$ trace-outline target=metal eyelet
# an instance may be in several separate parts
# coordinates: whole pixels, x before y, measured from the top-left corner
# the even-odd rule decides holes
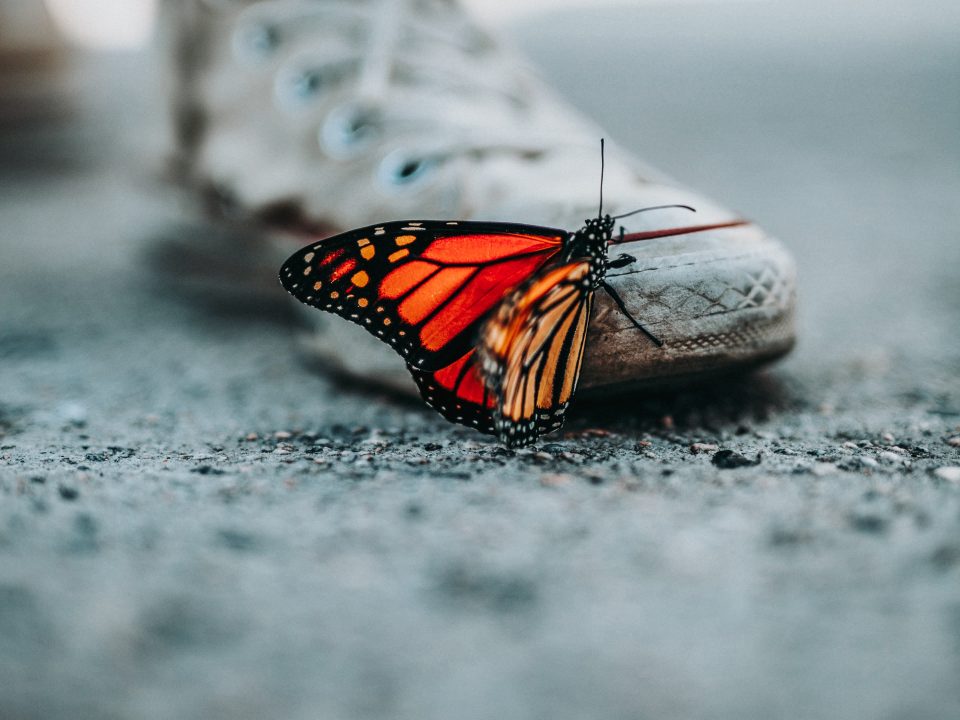
[[[277,103],[282,107],[296,109],[307,106],[323,93],[328,83],[325,74],[316,68],[300,68],[294,71],[282,72],[277,75],[274,85],[274,93]]]
[[[281,43],[282,39],[280,29],[275,25],[264,22],[252,22],[245,25],[241,25],[233,35],[232,44],[235,57],[241,62],[257,64],[266,60],[273,55]]]
[[[376,174],[378,183],[386,190],[394,192],[412,189],[422,184],[433,172],[439,164],[438,158],[424,155],[415,155],[398,149],[386,156],[378,166]]]
[[[352,105],[347,105],[335,109],[329,113],[319,132],[319,141],[323,150],[333,158],[342,159],[354,156],[369,146],[380,136],[381,130],[380,114],[375,108]]]

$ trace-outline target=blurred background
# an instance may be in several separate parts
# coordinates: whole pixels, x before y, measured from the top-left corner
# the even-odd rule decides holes
[[[800,269],[799,346],[789,359],[751,384],[733,386],[721,400],[683,394],[624,415],[622,439],[583,441],[595,475],[533,458],[496,459],[467,484],[453,482],[464,451],[488,452],[417,410],[346,393],[296,360],[284,298],[273,288],[257,296],[227,281],[218,296],[155,277],[156,249],[171,239],[218,233],[166,181],[169,144],[166,56],[155,40],[156,3],[149,0],[0,0],[0,718],[69,717],[532,717],[943,718],[960,716],[960,138],[960,4],[950,0],[747,0],[622,2],[472,0],[473,10],[531,59],[553,85],[639,157],[752,219],[789,245]],[[332,466],[287,465],[276,433],[317,423],[339,454]],[[768,459],[735,482],[687,456],[688,444],[726,441]],[[391,426],[414,428],[381,473],[356,460]],[[626,462],[642,438],[655,459]],[[657,434],[665,413],[676,419],[675,434]],[[237,440],[252,435],[271,440],[257,451]],[[429,449],[435,479],[416,470]],[[228,456],[235,465],[224,476],[210,467]]]
[[[801,4],[775,0],[657,0],[609,4],[594,13],[575,1],[474,2],[470,9],[531,57],[559,90],[650,164],[740,210],[786,241],[798,257],[806,289],[801,318],[805,343],[819,343],[832,354],[873,350],[880,354],[941,343],[945,318],[957,308],[951,269],[959,254],[952,234],[957,211],[958,135],[955,122],[960,106],[956,52],[960,11],[946,0],[924,0],[906,5],[880,0],[867,7],[855,2]],[[0,150],[6,170],[36,176],[53,169],[101,170],[95,181],[87,174],[82,184],[91,192],[98,183],[153,183],[162,177],[170,148],[165,49],[154,44],[157,0],[24,0],[4,3],[0,23],[2,48]]]

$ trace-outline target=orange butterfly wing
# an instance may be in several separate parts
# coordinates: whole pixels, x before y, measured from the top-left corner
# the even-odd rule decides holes
[[[398,350],[411,368],[437,372],[460,360],[472,350],[476,334],[484,319],[506,294],[533,275],[558,252],[567,233],[563,230],[505,223],[414,221],[389,223],[356,230],[311,244],[290,257],[280,270],[281,284],[301,302],[335,313],[363,327]]]
[[[436,410],[449,420],[475,428],[483,433],[494,434],[494,397],[485,384],[481,375],[476,351],[472,350],[450,365],[438,371],[422,371],[411,367],[411,373],[419,388],[421,395],[428,405]]]
[[[583,259],[542,271],[502,303],[499,309],[483,328],[479,346],[482,376],[493,397],[494,413],[493,430],[506,445],[514,447],[529,444],[539,436],[562,427],[565,412],[578,383],[594,294],[590,259]]]

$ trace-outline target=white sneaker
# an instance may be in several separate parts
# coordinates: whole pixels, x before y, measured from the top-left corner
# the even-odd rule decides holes
[[[176,55],[177,166],[185,183],[229,218],[247,224],[256,221],[287,236],[276,264],[312,237],[395,219],[462,219],[506,221],[575,229],[597,213],[600,129],[552,93],[524,62],[476,26],[456,0],[170,0],[167,7]],[[648,342],[604,294],[597,295],[580,386],[586,389],[677,379],[761,363],[783,355],[793,346],[794,264],[786,250],[750,222],[734,226],[630,243],[616,249],[637,257],[637,262],[607,276],[634,315],[666,342],[661,349]],[[624,221],[628,234],[680,226],[724,226],[739,216],[657,174],[608,142],[603,209],[613,215],[648,206],[679,203],[696,207],[696,216],[679,209],[639,214]],[[311,311],[319,329],[313,349],[344,371],[412,389],[402,361],[391,349],[341,319]]]

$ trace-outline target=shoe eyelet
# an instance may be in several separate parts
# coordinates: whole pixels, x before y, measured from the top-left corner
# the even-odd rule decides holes
[[[330,112],[320,130],[318,139],[323,150],[333,158],[342,159],[354,156],[372,144],[380,135],[380,115],[375,108],[356,106],[342,106]]]
[[[233,37],[233,51],[238,60],[249,63],[260,63],[272,56],[281,43],[282,38],[279,28],[273,24],[261,22],[254,22],[238,28]]]
[[[386,156],[379,165],[376,172],[377,180],[380,186],[391,192],[405,191],[422,185],[437,167],[439,163],[437,158],[424,155],[416,155],[398,150]]]
[[[281,106],[294,109],[304,107],[308,105],[324,92],[328,84],[325,74],[316,68],[302,68],[292,72],[281,72],[275,80],[274,93],[277,101]]]

